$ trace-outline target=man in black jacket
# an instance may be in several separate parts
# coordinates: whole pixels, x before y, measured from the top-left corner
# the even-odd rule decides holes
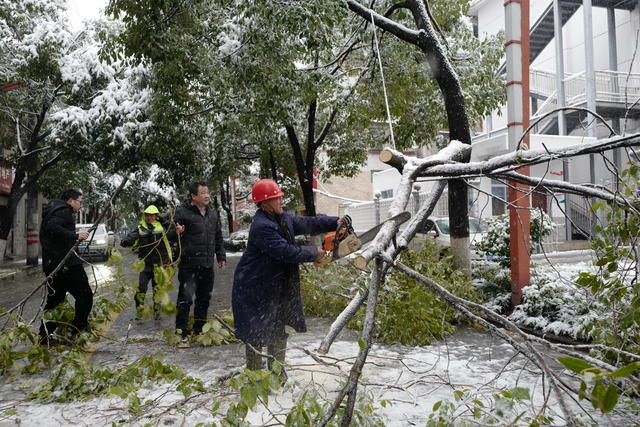
[[[86,240],[90,234],[86,231],[76,232],[73,214],[79,211],[82,205],[83,197],[81,191],[70,189],[63,192],[59,200],[54,200],[44,209],[40,234],[40,239],[42,247],[43,271],[48,276],[53,272],[78,240]],[[44,311],[51,310],[64,301],[68,291],[75,298],[75,311],[73,323],[74,328],[73,335],[87,329],[89,316],[93,302],[93,296],[82,261],[74,251],[67,259],[62,267],[48,279],[47,296]],[[39,332],[43,342],[49,342],[49,336],[57,327],[56,321],[43,322]]]
[[[202,327],[206,323],[208,309],[214,282],[214,256],[217,261],[218,267],[223,268],[226,263],[226,256],[224,247],[220,220],[216,212],[208,207],[210,198],[209,191],[205,183],[201,182],[195,182],[189,188],[189,201],[177,208],[175,216],[176,230],[180,235],[179,247],[181,251],[180,258],[180,265],[178,277],[180,283],[177,304],[176,329],[180,330],[183,337],[179,347],[184,348],[189,347],[188,336],[190,332],[188,328],[189,311],[195,297],[193,333],[198,334],[202,332]]]

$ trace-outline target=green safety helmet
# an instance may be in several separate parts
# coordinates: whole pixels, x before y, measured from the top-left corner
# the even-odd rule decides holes
[[[145,214],[155,214],[159,215],[161,213],[155,205],[150,205],[142,212]]]

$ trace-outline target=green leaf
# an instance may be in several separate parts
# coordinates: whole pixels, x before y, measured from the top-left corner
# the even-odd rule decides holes
[[[442,404],[442,401],[437,401],[433,406],[432,411],[434,411],[434,412],[438,410]]]
[[[257,393],[255,387],[256,386],[246,386],[241,389],[241,398],[244,404],[249,408],[253,408],[256,402],[257,398]]]
[[[592,368],[592,365],[580,359],[572,357],[561,357],[557,360],[566,368],[574,372],[579,374],[583,372],[583,371],[587,369]]]
[[[133,262],[131,267],[132,267],[133,270],[139,273],[143,271],[145,267],[145,263],[144,260],[140,259],[139,259],[134,262]]]
[[[601,408],[604,413],[611,412],[615,407],[618,401],[618,392],[616,387],[614,384],[610,384],[603,399]]]
[[[512,394],[514,399],[523,400],[529,400],[530,398],[530,392],[528,388],[516,387],[510,390]]]
[[[363,339],[361,338],[358,339],[358,344],[361,349],[365,349],[366,347],[366,345]]]
[[[609,374],[609,377],[614,378],[626,377],[632,374],[637,371],[640,366],[640,362],[633,362]]]
[[[603,410],[604,406],[603,402],[608,389],[604,387],[602,381],[598,380],[595,384],[591,392],[591,403],[594,408]]]
[[[604,257],[599,259],[593,264],[596,266],[603,266],[607,264],[610,260],[608,257]]]
[[[120,387],[116,386],[114,386],[109,389],[110,393],[124,399],[125,398],[127,397],[127,393]]]
[[[210,411],[213,416],[217,416],[218,415],[218,411],[221,405],[221,402],[218,400],[214,402],[214,403],[212,406],[211,411]]]

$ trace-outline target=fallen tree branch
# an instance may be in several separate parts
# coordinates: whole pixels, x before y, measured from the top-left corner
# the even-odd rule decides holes
[[[360,376],[370,348],[372,344],[372,336],[375,319],[375,315],[378,299],[378,292],[383,270],[382,261],[378,259],[372,273],[367,302],[367,309],[360,338],[360,348],[357,359],[352,366],[347,384],[341,389],[331,406],[322,419],[317,422],[315,426],[322,427],[327,425],[335,415],[345,397],[349,395],[347,406],[341,424],[343,426],[348,426],[350,423],[357,392],[357,387]]]
[[[452,294],[436,282],[417,272],[399,262],[388,259],[385,261],[394,265],[393,266],[415,280],[421,283],[436,292],[451,305],[471,319],[484,325],[520,351],[536,364],[549,378],[553,387],[560,406],[566,418],[567,425],[574,426],[572,413],[566,403],[563,396],[556,376],[547,365],[542,356],[531,344],[532,340],[530,336],[521,331],[514,323],[505,318],[478,304],[472,303],[456,296]],[[471,309],[480,311],[490,315],[493,319],[500,319],[500,323],[504,325],[510,330],[525,341],[524,345],[516,341],[482,318],[472,313]]]

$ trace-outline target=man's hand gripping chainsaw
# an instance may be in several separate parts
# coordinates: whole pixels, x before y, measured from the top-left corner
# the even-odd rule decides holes
[[[346,214],[339,222],[336,232],[332,232],[325,235],[322,247],[327,253],[324,258],[314,261],[314,266],[323,266],[337,259],[342,258],[356,251],[361,248],[363,244],[370,242],[377,234],[384,224],[384,222],[379,224],[357,237],[352,226],[352,219]],[[392,221],[399,227],[403,223],[411,217],[410,213],[405,211],[388,218],[385,222]]]
[[[321,259],[314,261],[314,266],[323,266],[339,258],[341,258],[356,251],[362,247],[362,243],[354,231],[351,218],[347,215],[340,219],[336,232],[331,232],[326,234],[323,241],[322,249],[328,253]]]

